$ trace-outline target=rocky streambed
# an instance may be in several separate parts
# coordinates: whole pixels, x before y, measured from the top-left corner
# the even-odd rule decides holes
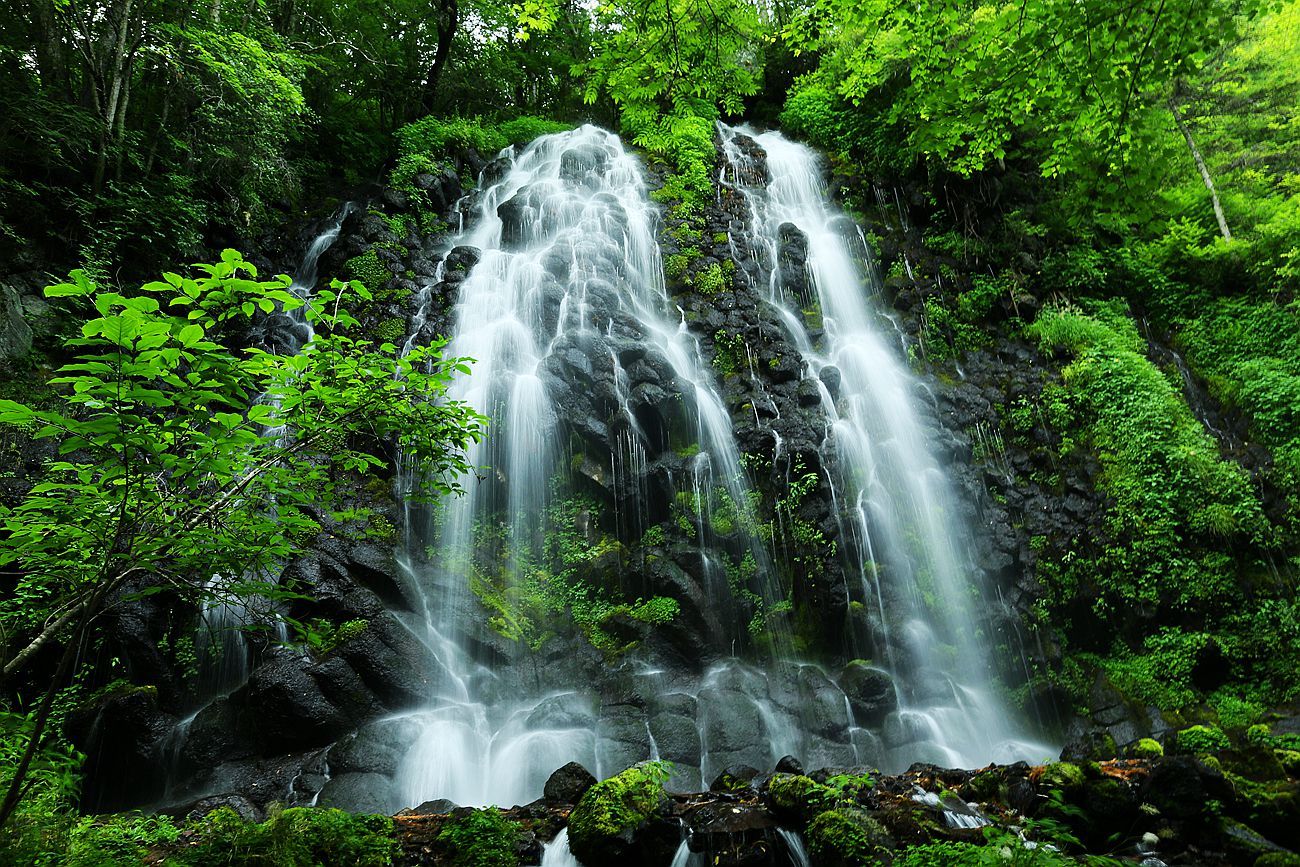
[[[687,867],[753,867],[956,864],[1012,863],[1019,864],[1138,863],[1145,865],[1285,865],[1299,863],[1293,851],[1300,843],[1295,754],[1263,745],[1245,746],[1222,753],[1160,755],[1161,746],[1150,740],[1131,757],[1093,761],[997,765],[971,771],[917,764],[902,774],[881,775],[864,768],[811,770],[789,756],[769,772],[737,765],[719,775],[707,791],[683,794],[664,791],[669,769],[657,762],[641,763],[601,782],[575,762],[554,772],[537,802],[505,809],[461,807],[438,800],[399,813],[391,820],[309,808],[274,813],[266,823],[321,829],[304,863],[574,867]],[[177,840],[154,850],[155,863],[187,863],[184,853],[200,851],[238,822],[236,805],[211,801],[191,813]],[[339,822],[350,822],[356,839],[330,842]]]

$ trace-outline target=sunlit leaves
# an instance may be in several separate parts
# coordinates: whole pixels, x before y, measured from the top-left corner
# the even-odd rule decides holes
[[[585,99],[592,103],[603,92],[626,110],[639,109],[677,115],[712,114],[719,108],[728,113],[738,113],[743,107],[742,99],[757,92],[762,63],[762,49],[769,37],[757,7],[744,0],[616,0],[598,5],[596,13],[603,32],[593,59],[574,68],[585,80]]]
[[[850,102],[880,105],[886,122],[907,130],[907,145],[915,154],[940,158],[948,166],[967,175],[1005,157],[1008,144],[1017,136],[1037,142],[1045,155],[1041,168],[1048,177],[1094,163],[1099,154],[1111,171],[1126,164],[1133,144],[1131,122],[1151,96],[1165,92],[1175,77],[1192,70],[1236,29],[1238,17],[1254,7],[1254,0],[1223,3],[1210,0],[1122,3],[1111,0],[1028,0],[1019,3],[979,2],[964,4],[886,0],[819,0],[785,26],[784,34],[797,48],[824,53],[817,80]]]
[[[97,291],[85,278],[50,288],[51,297],[89,297],[97,313],[70,344],[79,355],[52,380],[65,406],[60,410],[39,410],[11,401],[0,401],[0,424],[24,426],[37,438],[54,440],[61,459],[48,465],[43,479],[18,506],[0,512],[6,538],[0,548],[0,563],[21,564],[14,593],[0,605],[5,633],[18,636],[36,628],[50,611],[88,598],[132,574],[185,593],[200,594],[211,574],[241,575],[274,565],[314,534],[320,510],[341,495],[351,473],[364,473],[386,464],[392,455],[360,448],[358,442],[377,443],[402,454],[428,477],[430,492],[456,490],[467,445],[480,436],[483,418],[444,396],[449,377],[465,369],[463,360],[440,358],[437,345],[404,356],[341,332],[354,321],[343,305],[345,294],[369,291],[336,281],[303,312],[316,326],[317,338],[294,357],[229,349],[213,337],[247,309],[302,307],[302,301],[284,290],[286,278],[258,283],[243,258],[229,250],[220,263],[201,268],[202,276],[150,284],[147,296]]]

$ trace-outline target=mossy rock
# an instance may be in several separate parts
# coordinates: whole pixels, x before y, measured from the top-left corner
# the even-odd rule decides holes
[[[1229,748],[1231,744],[1226,734],[1216,726],[1195,725],[1178,732],[1175,739],[1175,745],[1178,752],[1197,754],[1207,753],[1211,754],[1220,752]]]
[[[649,821],[661,813],[666,800],[664,785],[669,775],[668,767],[662,762],[645,762],[632,767],[619,774],[595,784],[584,793],[570,816],[569,825],[570,847],[575,857],[587,864],[613,863],[636,851],[633,841],[637,831]]]
[[[1300,854],[1285,852],[1271,852],[1260,856],[1254,863],[1254,867],[1300,867]]]
[[[1274,861],[1263,860],[1280,855],[1285,857],[1292,854],[1281,850],[1278,845],[1247,825],[1225,818],[1222,823],[1222,842],[1225,853],[1233,864],[1283,864],[1294,863],[1300,866],[1300,862]]]
[[[1045,766],[1039,780],[1041,786],[1046,788],[1069,792],[1077,790],[1083,786],[1085,778],[1083,770],[1077,765],[1069,762],[1058,762]]]
[[[1082,800],[1086,815],[1093,830],[1100,830],[1109,823],[1120,821],[1133,814],[1138,806],[1130,787],[1123,781],[1110,777],[1105,777],[1095,780],[1089,780],[1084,787]],[[1117,828],[1110,830],[1125,830]]]
[[[407,323],[405,319],[395,317],[386,319],[378,323],[374,330],[374,338],[381,343],[390,343],[397,346],[403,343],[407,335]]]
[[[818,867],[862,867],[879,863],[893,847],[893,842],[886,828],[868,812],[854,807],[843,807],[820,812],[810,824],[805,835],[809,853]]]
[[[816,782],[808,776],[783,773],[773,774],[766,784],[765,791],[768,803],[773,813],[782,818],[807,821],[825,808],[835,794],[830,789]]]
[[[353,814],[333,808],[290,808],[274,813],[261,824],[246,821],[228,807],[221,807],[188,828],[193,841],[174,853],[167,863],[189,867],[206,867],[230,863],[231,853],[239,853],[241,863],[275,864],[279,867],[312,867],[319,864],[347,864],[359,867],[383,867],[391,863],[397,849],[392,820],[385,816]]]
[[[997,801],[1005,801],[1006,797],[1007,787],[1002,774],[995,770],[986,770],[971,777],[965,785],[964,792],[967,800],[982,802]]]
[[[1276,843],[1292,849],[1300,847],[1300,785],[1289,781],[1258,782],[1229,772],[1226,776],[1232,790],[1233,801],[1230,811],[1234,817],[1246,823]]]
[[[1287,775],[1282,763],[1274,750],[1270,747],[1254,744],[1246,744],[1239,748],[1224,752],[1220,757],[1224,767],[1228,772],[1257,781],[1265,782],[1284,779]]]
[[[1143,759],[1152,759],[1159,758],[1164,756],[1164,748],[1159,742],[1152,738],[1143,738],[1130,748],[1130,753],[1133,757]]]

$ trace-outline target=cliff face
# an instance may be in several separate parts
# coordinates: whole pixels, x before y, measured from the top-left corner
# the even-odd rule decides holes
[[[588,732],[605,774],[650,757],[675,762],[677,790],[702,789],[721,769],[765,762],[775,743],[772,719],[795,719],[808,767],[866,765],[913,739],[898,703],[916,699],[877,662],[884,635],[907,626],[872,608],[858,576],[864,554],[847,532],[821,397],[840,388],[834,367],[811,377],[768,295],[774,270],[793,297],[807,296],[808,236],[783,229],[774,256],[756,240],[741,184],[720,182],[700,214],[667,217],[657,232],[671,301],[714,378],[753,488],[752,511],[704,509],[685,484],[701,451],[683,414],[680,377],[597,290],[586,295],[592,320],[613,322],[600,350],[553,352],[542,372],[559,408],[564,490],[556,494],[543,567],[574,586],[599,588],[602,606],[591,612],[587,596],[556,605],[479,582],[466,605],[465,656],[492,673],[492,696],[536,695],[526,719],[535,730]],[[283,575],[311,596],[285,613],[301,623],[320,623],[328,638],[307,648],[279,646],[267,638],[242,638],[248,674],[218,688],[178,647],[197,617],[156,597],[124,602],[114,610],[116,647],[150,688],[113,691],[82,710],[72,724],[89,760],[85,803],[90,809],[228,804],[251,819],[275,802],[390,813],[404,807],[411,745],[437,736],[417,713],[448,675],[446,659],[411,626],[430,606],[411,578],[421,559],[438,556],[403,543],[424,513],[398,507],[388,479],[358,483],[354,496],[387,516],[380,527],[334,523]],[[942,316],[972,277],[955,257],[935,250],[910,223],[921,204],[881,192],[877,211],[857,216],[884,269],[883,301],[916,378],[915,397],[926,433],[959,495],[945,521],[974,528],[972,557],[986,581],[971,627],[991,650],[990,682],[1044,739],[1057,738],[1078,758],[1114,758],[1112,751],[1180,725],[1093,669],[1068,695],[1057,675],[1068,662],[1055,625],[1042,617],[1043,563],[1099,550],[1113,538],[1099,460],[1085,449],[1062,450],[1074,431],[1050,410],[1070,359],[1041,350],[1021,328],[1047,298],[1033,286],[1009,285],[960,317]],[[413,189],[371,190],[321,260],[320,276],[364,280],[376,296],[357,310],[364,332],[382,340],[427,342],[450,331],[457,292],[484,252],[451,240],[508,165],[471,156],[413,179]],[[764,527],[786,598],[777,606],[754,591],[746,538]],[[523,202],[498,203],[503,234],[523,233]],[[268,249],[302,249],[317,234],[312,225]],[[248,342],[275,346],[277,322],[257,324]],[[262,257],[265,270],[293,272],[292,256]],[[635,425],[650,447],[632,456],[624,437]],[[819,312],[802,311],[813,340],[825,339]],[[634,484],[619,468],[632,457],[642,463]],[[760,149],[744,137],[739,142],[763,172]],[[578,152],[565,171],[593,172]],[[1138,609],[1129,621],[1138,634],[1150,616]],[[1217,411],[1191,380],[1189,397]],[[663,184],[662,168],[651,166],[650,188]],[[720,142],[715,176],[727,162]],[[717,584],[731,587],[719,608]],[[730,659],[768,660],[753,668]],[[662,613],[647,602],[673,600]]]

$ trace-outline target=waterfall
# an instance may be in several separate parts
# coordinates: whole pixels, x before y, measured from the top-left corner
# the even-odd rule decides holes
[[[581,863],[576,858],[570,850],[568,828],[561,829],[555,838],[544,846],[540,867],[582,867]]]
[[[287,630],[267,600],[257,597],[222,595],[231,580],[227,575],[213,575],[206,588],[214,594],[204,602],[197,647],[205,694],[209,697],[229,692],[244,684],[251,671],[254,654],[245,631],[248,626],[266,625],[280,643],[288,639]],[[305,302],[302,307],[270,314],[257,324],[255,335],[269,351],[285,355],[295,355],[303,351],[315,334],[305,312],[318,282],[318,260],[337,240],[345,220],[357,205],[346,201],[313,239],[305,251],[288,290]],[[292,435],[282,425],[263,429],[261,435],[279,441]],[[272,570],[256,576],[239,576],[241,580],[276,581],[279,571]],[[263,404],[268,399],[262,394],[254,402]]]
[[[397,775],[398,800],[410,805],[435,796],[466,804],[524,802],[537,795],[548,773],[574,759],[599,772],[607,759],[592,730],[595,699],[562,683],[524,693],[505,685],[508,675],[475,657],[476,634],[485,618],[476,608],[475,589],[508,597],[542,562],[554,495],[567,493],[569,468],[585,459],[583,442],[600,441],[609,454],[586,471],[632,507],[613,514],[620,542],[633,545],[646,530],[647,456],[687,444],[696,450],[681,482],[697,509],[701,561],[706,562],[713,546],[710,516],[725,505],[743,516],[752,502],[728,415],[697,342],[667,296],[656,234],[658,211],[648,196],[640,165],[612,133],[587,126],[502,152],[496,183],[484,183],[471,218],[453,243],[478,261],[459,287],[447,355],[474,358],[473,375],[456,380],[449,396],[467,402],[493,419],[488,436],[470,451],[469,462],[483,470],[462,480],[466,492],[423,515],[408,511],[408,544],[402,563],[422,605],[412,625],[438,660],[441,675],[431,686],[429,707],[411,716],[421,731]],[[744,624],[731,617],[733,588],[721,574],[706,586],[722,644],[744,636]],[[746,538],[760,597],[780,599],[765,544],[752,532]],[[628,380],[632,367],[653,371],[654,387]],[[566,712],[550,712],[558,699]]]
[[[782,828],[778,828],[776,832],[785,845],[787,854],[794,867],[811,867],[811,861],[805,849],[801,835],[797,832]]]
[[[767,298],[803,358],[806,376],[816,382],[827,427],[823,464],[831,468],[842,538],[853,543],[858,597],[878,617],[870,645],[875,661],[890,671],[900,686],[900,708],[884,721],[885,765],[901,770],[918,759],[968,769],[993,761],[1042,758],[1050,749],[1024,741],[1012,714],[993,686],[988,646],[979,629],[979,570],[971,557],[972,535],[945,472],[936,460],[917,396],[919,386],[904,366],[898,335],[872,297],[870,274],[862,261],[869,255],[857,227],[830,205],[815,153],[775,132],[757,133],[721,126],[720,130],[734,185],[749,203],[754,247],[771,272]],[[742,135],[761,147],[761,159],[742,146]],[[818,315],[820,330],[808,325]]]
[[[454,380],[449,394],[491,417],[490,433],[468,455],[477,470],[461,479],[465,494],[428,506],[408,500],[405,544],[399,560],[415,611],[394,613],[429,652],[426,703],[395,718],[409,744],[393,778],[395,807],[442,797],[463,805],[527,803],[538,796],[549,773],[573,760],[604,777],[652,756],[675,763],[674,787],[694,789],[737,762],[767,769],[785,754],[800,756],[813,767],[864,764],[905,767],[917,759],[971,767],[995,758],[1041,757],[1049,752],[1023,743],[988,682],[987,650],[975,631],[976,575],[956,500],[932,454],[895,333],[881,327],[854,259],[855,240],[824,200],[811,153],[776,136],[760,136],[772,176],[741,185],[752,206],[756,241],[773,263],[787,224],[808,236],[809,297],[793,299],[776,276],[768,294],[820,395],[827,433],[823,455],[858,598],[880,617],[871,656],[900,683],[900,704],[875,732],[858,723],[845,691],[822,667],[793,659],[775,617],[770,644],[751,643],[746,612],[789,601],[756,518],[729,411],[686,318],[667,293],[656,234],[659,218],[638,162],[612,133],[586,126],[501,152],[461,211],[466,216],[445,260],[469,267],[456,286],[447,356],[474,358],[473,374]],[[599,488],[608,507],[577,518],[616,552],[671,518],[687,537],[674,551],[682,578],[671,588],[700,620],[698,669],[690,672],[635,655],[593,664],[568,653],[546,655],[510,604],[551,580],[546,554],[566,496]],[[825,339],[805,328],[800,308],[816,303],[825,319]],[[728,150],[738,175],[756,176],[727,130]],[[611,558],[617,581],[644,588],[618,555]],[[418,334],[430,318],[435,292],[427,291],[414,322]],[[402,475],[400,491],[418,490],[420,480]]]
[[[199,673],[195,697],[199,703],[193,711],[179,720],[162,740],[160,750],[167,779],[164,798],[171,799],[180,782],[177,778],[181,754],[194,721],[207,706],[244,685],[251,674],[255,658],[255,648],[247,632],[249,627],[260,626],[268,630],[274,642],[282,643],[288,640],[287,628],[269,600],[258,596],[237,596],[227,593],[232,580],[226,575],[214,574],[207,581],[206,588],[211,595],[206,598],[201,611],[195,645]],[[313,332],[304,307],[289,311],[278,311],[258,322],[253,336],[269,350],[283,354],[298,354],[310,342]],[[316,287],[319,259],[337,240],[345,220],[357,205],[347,201],[330,219],[307,247],[289,288],[290,292],[308,302]],[[279,571],[269,570],[255,576],[240,576],[241,580],[276,581]],[[283,426],[262,430],[263,437],[283,438],[291,435]]]

